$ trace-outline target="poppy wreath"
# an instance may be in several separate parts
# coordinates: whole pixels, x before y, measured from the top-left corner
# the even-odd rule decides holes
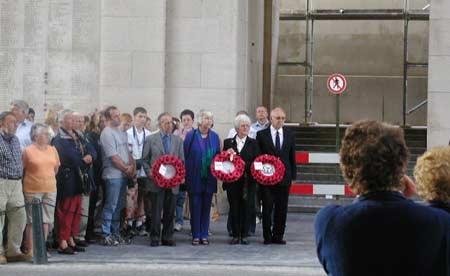
[[[227,183],[234,182],[241,178],[244,173],[245,169],[245,163],[239,155],[230,153],[227,151],[223,151],[215,156],[210,166],[211,172],[216,178],[222,181]],[[232,172],[228,173],[221,170],[215,170],[215,162],[225,162],[227,161],[232,162],[234,166],[234,170]]]
[[[257,157],[254,161],[251,167],[251,171],[252,175],[257,182],[263,185],[274,185],[282,180],[284,176],[285,172],[285,167],[282,161],[278,157],[271,155],[265,154]],[[265,164],[271,164],[274,168],[274,174],[270,176],[264,175],[262,170],[255,170],[255,163],[259,163]]]
[[[185,178],[186,172],[185,167],[182,161],[177,157],[173,155],[164,155],[158,159],[154,162],[152,169],[152,176],[158,186],[162,188],[173,188],[178,186],[182,183]],[[175,175],[171,178],[167,178],[161,174],[159,172],[161,165],[172,165],[175,169]]]

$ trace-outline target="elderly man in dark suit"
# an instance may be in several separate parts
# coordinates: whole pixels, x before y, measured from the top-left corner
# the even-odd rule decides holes
[[[336,276],[345,275],[385,275],[427,275],[440,276],[449,275],[450,239],[450,216],[444,211],[417,204],[407,198],[415,193],[414,183],[405,175],[408,158],[408,151],[401,128],[375,121],[359,121],[346,130],[340,153],[340,165],[344,176],[352,191],[360,197],[355,202],[346,206],[330,205],[320,210],[315,219],[315,232],[318,258],[327,274]]]
[[[287,213],[288,200],[291,184],[295,182],[297,172],[296,168],[295,151],[295,141],[294,134],[283,126],[286,119],[286,114],[284,110],[280,108],[276,108],[271,111],[270,118],[271,125],[266,129],[259,131],[256,137],[262,154],[269,154],[279,157],[285,167],[285,174],[283,180],[273,186],[261,186],[263,213],[263,228],[264,244],[287,244],[283,238],[284,236]],[[272,211],[273,213],[273,224],[272,221]]]
[[[152,215],[150,236],[151,242],[150,246],[159,246],[160,239],[162,245],[169,246],[177,245],[173,239],[174,219],[176,196],[179,191],[178,187],[167,189],[159,187],[152,178],[151,169],[155,161],[164,155],[169,154],[176,156],[184,162],[183,142],[181,138],[172,134],[172,116],[168,113],[163,113],[158,116],[159,132],[151,135],[145,142],[143,156],[144,163],[143,165],[144,169],[151,180],[149,186],[150,192],[144,200],[151,200],[151,209]],[[161,212],[163,212],[163,229],[161,238]]]

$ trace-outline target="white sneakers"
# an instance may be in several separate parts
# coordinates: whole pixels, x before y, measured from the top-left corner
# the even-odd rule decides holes
[[[177,223],[176,223],[174,227],[174,231],[180,232],[183,228],[183,226],[181,224]]]

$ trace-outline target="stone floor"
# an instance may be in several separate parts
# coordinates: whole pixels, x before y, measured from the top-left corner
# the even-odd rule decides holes
[[[10,264],[0,267],[0,275],[29,275],[30,271],[34,275],[130,275],[130,273],[137,275],[149,275],[153,274],[166,275],[275,275],[325,275],[316,258],[312,225],[314,215],[293,213],[288,215],[286,234],[287,245],[263,245],[262,240],[262,232],[261,225],[257,224],[257,232],[255,236],[250,238],[250,245],[229,245],[225,224],[227,219],[224,215],[216,222],[211,223],[212,234],[209,246],[192,246],[187,222],[183,231],[175,235],[177,247],[149,247],[149,238],[141,237],[134,238],[130,245],[123,245],[116,247],[106,247],[98,245],[92,245],[87,248],[87,252],[72,256],[60,255],[54,251],[48,265],[16,264]]]

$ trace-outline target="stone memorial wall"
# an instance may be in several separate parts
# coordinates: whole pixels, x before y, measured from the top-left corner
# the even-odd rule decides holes
[[[38,119],[43,117],[45,110],[55,104],[84,111],[91,110],[97,106],[98,98],[99,63],[100,43],[100,0],[0,0],[0,110],[8,109],[11,101],[15,99],[25,99],[36,110]]]

